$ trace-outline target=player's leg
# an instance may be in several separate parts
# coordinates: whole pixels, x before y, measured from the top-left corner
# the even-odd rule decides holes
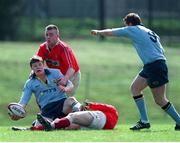
[[[155,102],[164,110],[165,110],[168,115],[174,119],[176,123],[176,128],[177,130],[180,125],[180,117],[173,105],[172,105],[166,97],[166,84],[167,84],[169,80],[168,79],[168,69],[166,63],[167,62],[163,60],[159,60],[149,65],[149,71],[151,71],[148,81],[148,84],[151,89],[151,91],[153,95]]]
[[[80,125],[81,126],[88,126],[92,123],[93,119],[93,117],[89,112],[91,111],[80,111],[82,112],[77,112],[69,114],[66,118],[68,118],[71,123]]]
[[[143,95],[143,91],[142,93],[143,89],[144,89],[148,86],[147,83],[147,82],[146,78],[143,77],[139,75],[137,75],[132,83],[131,88],[131,92],[132,94],[137,107],[140,114],[140,121],[138,121],[136,125],[130,128],[132,130],[137,130],[145,128],[149,128],[150,127],[149,120],[147,115],[147,111],[144,98]]]
[[[82,111],[80,112],[76,112],[68,114],[69,115],[65,117],[60,119],[58,118],[56,119],[52,122],[50,122],[44,118],[41,114],[37,114],[37,118],[40,123],[45,127],[45,130],[60,129],[65,128],[69,126],[70,126],[71,123],[80,125],[84,126],[88,126],[92,123],[93,119],[93,116],[87,111]]]
[[[168,103],[170,101],[166,98],[165,93],[166,95],[166,85],[162,85],[162,86],[154,88],[151,88],[151,91],[153,95],[155,103],[161,107],[162,107]]]
[[[106,117],[103,112],[99,111],[80,111],[82,112],[77,112],[71,113],[67,116],[66,117],[61,119],[56,119],[52,124],[51,122],[51,126],[52,126],[58,129],[68,127],[73,124],[78,125],[81,127],[79,128],[92,129],[102,129],[104,126],[106,122]],[[76,128],[70,128],[73,129],[78,129]]]
[[[81,110],[81,104],[77,101],[75,97],[68,97],[65,101],[63,107],[63,113],[65,114],[69,114],[67,113],[79,111]]]
[[[92,123],[91,121],[90,125],[86,126],[83,126],[88,128],[91,129],[103,129],[107,121],[106,115],[101,111],[89,111],[89,115],[90,113],[93,118]],[[113,127],[113,124],[110,128],[107,129],[113,129],[111,127]]]
[[[172,103],[170,103],[166,96],[166,84],[165,84],[161,86],[156,88],[151,88],[152,93],[155,101],[157,105],[158,104],[172,119],[176,122],[175,130],[180,130],[180,116],[174,107]]]
[[[143,76],[142,76],[138,74],[134,79],[131,85],[130,90],[131,88],[131,92],[133,96],[134,97],[135,97],[144,93],[141,92],[148,86],[147,83],[146,77],[145,79]]]

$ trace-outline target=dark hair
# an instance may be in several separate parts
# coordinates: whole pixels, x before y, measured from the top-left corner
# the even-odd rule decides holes
[[[123,19],[123,21],[125,21],[128,26],[131,22],[132,25],[142,25],[141,19],[138,14],[134,13],[130,13],[126,15]]]
[[[59,34],[59,30],[57,26],[52,24],[49,25],[45,27],[45,31],[51,30],[54,29],[58,32],[56,33]]]
[[[30,58],[30,67],[32,67],[32,64],[38,62],[42,62],[43,64],[43,59],[39,56],[35,55],[34,54],[32,58]]]

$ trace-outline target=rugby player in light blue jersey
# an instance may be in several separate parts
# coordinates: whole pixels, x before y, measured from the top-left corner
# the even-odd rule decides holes
[[[32,73],[29,78],[25,83],[21,99],[20,98],[19,104],[20,104],[25,108],[31,98],[33,92],[34,93],[36,100],[41,112],[41,115],[44,117],[52,120],[66,116],[70,111],[79,111],[81,106],[81,104],[73,97],[68,97],[66,96],[66,92],[70,92],[73,88],[73,86],[72,82],[68,80],[66,85],[64,86],[60,85],[59,82],[63,75],[58,69],[53,69],[45,68],[43,62],[42,58],[36,55],[34,55],[30,60],[30,66],[32,70]],[[43,129],[41,125],[36,121],[34,125],[31,129],[34,130],[39,130]],[[10,115],[11,119],[13,120],[17,120],[21,119],[21,118],[15,115]],[[13,129],[16,130],[16,128]]]
[[[138,54],[144,65],[142,69],[135,78],[132,83],[131,87],[131,91],[139,112],[140,114],[140,119],[135,125],[130,128],[132,130],[138,130],[146,128],[150,128],[149,120],[147,114],[145,102],[143,95],[143,90],[148,86],[149,86],[153,95],[155,101],[176,123],[175,130],[180,130],[180,116],[174,107],[172,103],[170,103],[166,96],[166,85],[168,82],[168,69],[166,63],[166,58],[164,54],[164,50],[160,42],[159,36],[154,32],[147,28],[143,26],[140,18],[138,14],[134,13],[130,13],[124,17],[124,21],[125,27],[109,29],[99,30],[92,30],[91,33],[92,35],[111,36],[121,37],[121,36],[129,38],[132,42]]]

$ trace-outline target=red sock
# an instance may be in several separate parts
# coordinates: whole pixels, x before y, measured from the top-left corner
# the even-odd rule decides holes
[[[31,127],[31,130],[36,131],[44,130],[44,126],[40,125],[36,126]]]
[[[56,130],[57,129],[59,129],[67,127],[70,125],[70,121],[66,118],[62,118],[60,119],[56,119],[54,122]]]

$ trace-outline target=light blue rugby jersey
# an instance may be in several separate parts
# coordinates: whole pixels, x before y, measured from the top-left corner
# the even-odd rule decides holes
[[[145,27],[140,25],[135,25],[137,26],[128,26],[120,28],[113,28],[112,30],[112,34],[115,36],[123,36],[128,38],[132,41],[135,48],[137,52],[143,63],[144,64],[152,63],[154,61],[161,59],[166,60],[165,56],[164,55],[164,50],[160,42],[160,40],[159,36],[149,29]]]
[[[60,91],[56,83],[57,79],[62,78],[63,76],[61,72],[57,69],[45,69],[45,72],[47,77],[48,83],[46,84],[39,80],[35,77],[28,79],[25,84],[24,87],[21,98],[19,102],[20,104],[24,104],[24,105],[28,104],[28,103],[31,98],[33,92],[35,96],[38,104],[40,105],[41,109],[46,105],[52,102],[54,102],[60,100],[64,98],[66,98],[66,96],[65,92]],[[70,82],[69,80],[68,82]]]

